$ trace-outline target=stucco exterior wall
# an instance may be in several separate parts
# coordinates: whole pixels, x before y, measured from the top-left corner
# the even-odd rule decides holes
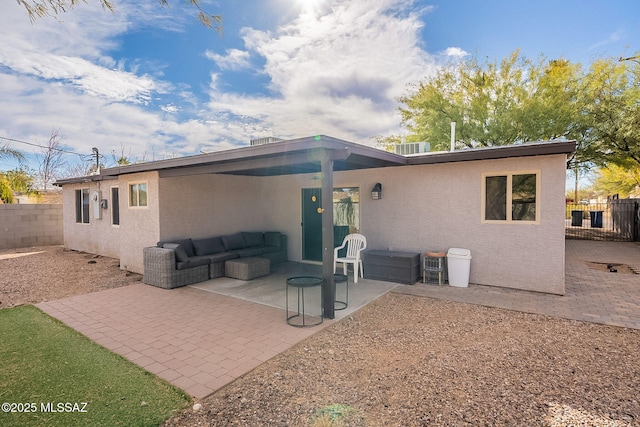
[[[368,239],[368,248],[418,251],[423,253],[427,250],[457,247],[470,249],[472,254],[470,282],[474,283],[560,294],[564,294],[564,247],[565,155],[518,158],[356,171],[335,175],[336,187],[351,181],[362,182],[361,215],[361,229]],[[484,173],[540,170],[540,224],[489,224],[481,222],[482,182]],[[366,194],[376,182],[382,183],[383,195],[382,200],[372,200]]]
[[[142,250],[146,242],[157,242],[159,234],[158,216],[158,187],[157,172],[123,175],[117,180],[65,185],[63,189],[63,204],[65,208],[64,225],[64,246],[70,248],[120,259],[121,268],[138,273],[143,273]],[[96,191],[101,191],[101,199],[107,199],[108,209],[102,209],[101,219],[96,219],[94,215],[95,207],[92,201],[89,206],[90,212],[89,224],[81,223],[76,223],[75,212],[75,190],[88,187],[90,196]],[[146,182],[148,186],[148,207],[129,208],[128,200],[128,185],[133,182]],[[111,198],[111,187],[119,187],[119,225],[112,225],[112,216],[113,202]]]
[[[0,204],[0,221],[2,233],[0,233],[0,249],[6,249],[36,246],[59,245],[63,243],[63,204]]]
[[[160,239],[188,237],[203,237],[229,234],[241,231],[280,231],[288,235],[289,256],[292,261],[300,261],[301,235],[301,188],[316,186],[309,175],[282,176],[270,177],[254,177],[219,175],[197,175],[184,177],[160,179]],[[157,240],[146,243],[155,244]]]
[[[459,247],[470,249],[472,253],[470,281],[474,283],[560,294],[564,294],[564,233],[565,155],[546,156],[347,171],[334,173],[334,187],[359,186],[361,195],[360,231],[367,236],[369,248],[415,251],[423,254],[426,250]],[[300,261],[302,253],[301,189],[321,186],[314,174],[267,177],[253,177],[222,175],[197,175],[185,177],[159,178],[157,172],[123,175],[117,181],[101,182],[103,197],[110,195],[109,186],[118,185],[120,189],[120,226],[112,226],[110,220],[111,202],[102,220],[94,220],[92,211],[90,225],[75,223],[74,190],[86,186],[93,192],[97,187],[96,183],[64,185],[64,215],[65,246],[76,249],[120,258],[122,268],[143,273],[142,249],[162,239],[211,236],[244,231],[281,231],[288,235],[289,260]],[[532,171],[540,171],[540,221],[536,224],[488,224],[482,222],[481,214],[483,173]],[[141,181],[148,182],[148,206],[144,208],[128,208],[128,184]],[[371,200],[369,193],[376,182],[382,183],[383,196],[381,200]]]
[[[116,258],[120,258],[120,244],[119,240],[120,234],[117,226],[111,225],[111,211],[112,205],[107,182],[95,183],[87,183],[64,185],[63,190],[63,203],[65,214],[63,219],[64,239],[64,246],[70,249]],[[108,199],[109,210],[102,210],[100,220],[94,217],[96,209],[94,203],[90,202],[89,207],[89,223],[76,223],[75,204],[75,190],[85,189],[89,190],[90,199],[95,191],[101,191],[101,199]]]
[[[119,227],[120,239],[120,256],[121,268],[142,274],[144,270],[143,265],[143,248],[155,244],[160,238],[160,228],[159,224],[160,212],[160,192],[158,176],[158,172],[147,172],[120,176],[118,180],[120,200],[120,223]],[[129,185],[133,183],[142,183],[147,183],[147,207],[129,207]]]

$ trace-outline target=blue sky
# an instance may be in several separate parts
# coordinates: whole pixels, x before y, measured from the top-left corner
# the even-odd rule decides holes
[[[635,0],[582,1],[364,0],[255,0],[203,1],[203,9],[224,16],[222,37],[198,23],[194,9],[177,0],[164,9],[154,0],[114,1],[117,13],[103,12],[94,0],[56,19],[40,19],[31,24],[25,10],[13,1],[0,2],[0,136],[45,145],[53,129],[59,129],[68,150],[88,156],[95,145],[109,162],[111,153],[121,153],[139,162],[233,148],[248,144],[250,138],[269,136],[289,138],[323,134],[373,146],[376,136],[401,133],[397,98],[411,92],[411,85],[431,75],[447,61],[471,55],[498,61],[518,48],[525,57],[565,58],[587,66],[595,59],[634,55],[640,50],[640,3]],[[37,149],[14,141],[11,146],[28,154]],[[0,171],[16,166],[9,162],[0,161]],[[81,157],[69,156],[71,162]]]

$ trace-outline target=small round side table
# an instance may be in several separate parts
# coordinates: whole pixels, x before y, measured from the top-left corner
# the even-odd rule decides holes
[[[335,303],[335,310],[343,310],[348,307],[349,295],[349,285],[348,276],[343,274],[334,274],[334,281],[336,285],[336,289],[339,283],[346,283],[346,297],[344,301],[341,301],[336,299]],[[337,299],[337,288],[336,290],[336,297]]]
[[[323,323],[322,300],[322,293],[321,291],[320,315],[309,315],[305,313],[305,289],[320,287],[324,281],[322,277],[308,276],[298,276],[294,277],[291,277],[286,280],[286,319],[288,324],[292,326],[299,327],[315,326]],[[289,289],[294,287],[297,291],[297,311],[294,311],[292,315],[289,315]],[[309,324],[307,321],[315,318],[319,319]]]

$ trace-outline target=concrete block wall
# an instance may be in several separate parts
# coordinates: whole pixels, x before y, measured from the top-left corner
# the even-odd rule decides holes
[[[59,245],[63,244],[63,204],[1,204],[0,209],[0,249],[8,249],[33,246],[40,246]]]

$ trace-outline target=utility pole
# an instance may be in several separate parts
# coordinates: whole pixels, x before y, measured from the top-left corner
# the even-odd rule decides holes
[[[99,167],[99,152],[98,148],[94,147],[93,146],[92,150],[96,160],[96,169],[95,171],[97,175],[100,172]]]

